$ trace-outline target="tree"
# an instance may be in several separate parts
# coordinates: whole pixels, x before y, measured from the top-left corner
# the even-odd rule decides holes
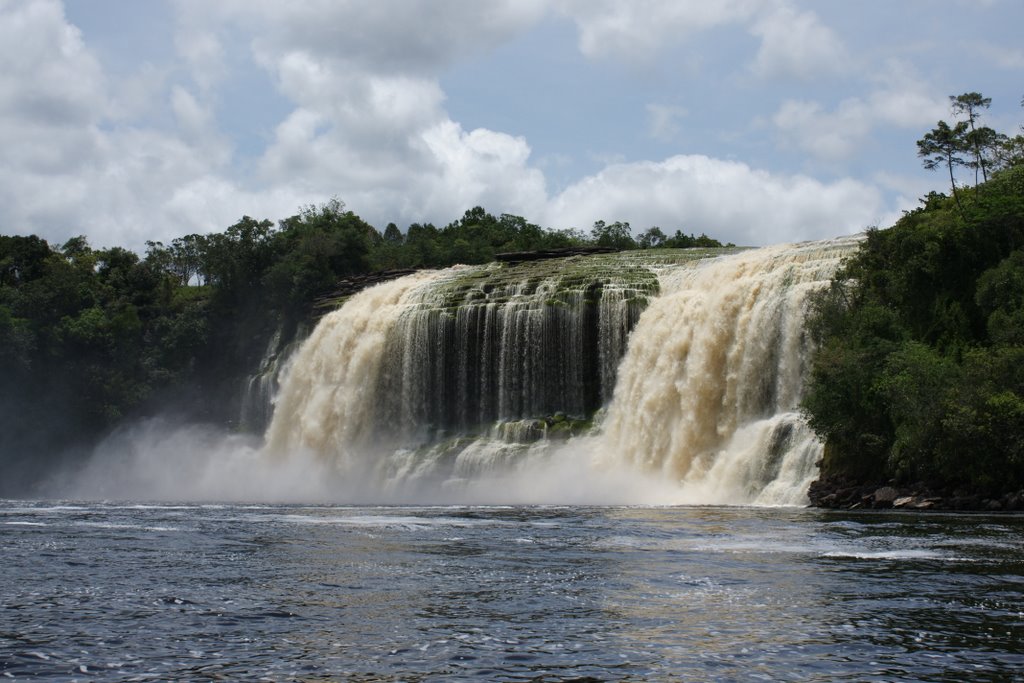
[[[317,297],[332,289],[338,280],[346,276],[366,272],[369,268],[369,256],[373,237],[383,241],[375,229],[350,211],[345,211],[343,202],[334,199],[323,205],[306,207],[300,214],[281,221],[281,229],[274,237],[272,248],[272,260],[261,273],[263,284],[269,287],[272,300],[300,308],[308,305]]]
[[[983,180],[987,182],[988,178],[985,160],[986,153],[996,139],[996,132],[988,127],[977,127],[976,123],[980,116],[980,110],[989,108],[992,98],[986,98],[976,91],[955,96],[949,96],[954,114],[962,114],[967,116],[967,123],[969,128],[964,137],[965,146],[973,152],[975,160],[969,165],[975,169],[975,185],[978,184],[978,170],[980,169]]]
[[[145,258],[145,260],[153,269],[163,273],[171,273],[171,266],[172,260],[170,252],[161,241],[157,241],[147,240],[145,243],[147,248]]]
[[[383,234],[383,239],[385,243],[393,245],[400,245],[404,242],[404,237],[396,224],[392,222],[387,225]]]
[[[272,240],[274,233],[273,223],[268,220],[259,221],[247,215],[221,233],[210,234],[205,241],[202,257],[203,269],[208,281],[218,286],[220,296],[230,299],[251,294],[253,286],[257,284],[272,257]]]
[[[952,128],[944,121],[939,121],[936,127],[917,142],[918,156],[922,158],[924,169],[933,170],[943,165],[947,166],[954,198],[962,213],[963,208],[957,190],[953,167],[966,165],[965,160],[959,156],[966,146],[965,137],[968,127],[967,122],[959,122]]]
[[[74,260],[89,255],[92,251],[87,239],[85,236],[80,235],[69,239],[61,248],[61,253],[70,260]]]
[[[498,222],[505,241],[497,247],[502,251],[518,251],[534,249],[547,246],[549,235],[539,226],[529,222],[521,216],[504,213],[499,217]]]
[[[660,247],[664,245],[667,238],[663,231],[657,226],[653,226],[641,234],[637,240],[637,245],[642,249],[647,249]]]
[[[31,281],[42,276],[45,270],[45,265],[52,253],[49,245],[45,240],[33,235],[28,237],[16,236],[0,236],[0,286],[7,285],[16,287],[23,283]]]
[[[207,277],[203,269],[203,261],[202,257],[205,250],[206,237],[197,233],[173,239],[169,248],[170,256],[170,270],[178,279],[181,285],[190,285],[194,277],[198,278],[201,285],[206,283]]]
[[[438,232],[435,226],[430,223],[425,224],[413,223],[407,227],[404,246],[404,255],[400,264],[405,267],[428,267],[437,265],[439,261],[438,254]]]
[[[611,247],[622,250],[635,249],[637,245],[632,236],[629,222],[623,222],[617,221],[607,225],[603,220],[598,220],[593,225],[591,233],[593,239],[598,246]]]
[[[490,261],[501,246],[513,242],[515,235],[515,227],[500,222],[482,207],[477,206],[466,211],[462,218],[447,225],[440,232],[438,241],[440,262],[436,265],[451,265],[457,263],[481,263]]]
[[[1024,135],[1017,135],[1011,138],[1008,135],[998,135],[993,148],[993,157],[991,161],[991,167],[997,170],[1007,168],[1015,165],[1024,164]]]
[[[984,496],[999,496],[1024,486],[1024,166],[1016,165],[991,174],[980,195],[963,197],[962,207],[945,195],[929,194],[923,207],[907,213],[891,229],[870,230],[855,255],[847,260],[829,288],[815,297],[808,327],[817,348],[804,398],[810,426],[827,442],[821,472],[826,477],[850,476],[863,483],[920,481],[951,491],[962,488]],[[947,157],[939,156],[934,163],[948,164]]]
[[[565,228],[567,229],[553,230],[546,233],[545,245],[552,248],[561,248],[585,246],[589,245],[589,240],[582,230],[575,228]]]

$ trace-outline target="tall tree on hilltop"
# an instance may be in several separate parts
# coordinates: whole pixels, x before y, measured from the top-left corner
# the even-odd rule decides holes
[[[959,122],[952,128],[944,121],[938,121],[937,126],[916,143],[918,147],[918,156],[922,158],[924,169],[933,170],[943,165],[947,166],[954,198],[958,206],[962,210],[954,174],[954,166],[963,166],[967,163],[959,154],[965,148],[965,137],[968,127],[967,122]]]
[[[965,147],[973,153],[974,161],[969,165],[975,169],[975,185],[978,185],[978,171],[981,170],[982,180],[987,182],[986,155],[991,147],[996,143],[998,136],[995,130],[989,127],[976,125],[980,117],[982,109],[988,109],[991,103],[991,98],[987,98],[976,92],[971,92],[949,97],[954,114],[965,115],[969,130],[964,136]]]

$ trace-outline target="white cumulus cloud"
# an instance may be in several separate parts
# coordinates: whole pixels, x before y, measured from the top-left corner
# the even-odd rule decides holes
[[[223,0],[213,3],[203,0],[176,0],[179,11],[184,18],[178,40],[197,55],[217,54],[211,42],[221,35],[226,24],[237,26],[252,37],[253,50],[266,55],[283,55],[299,48],[321,59],[343,62],[361,70],[385,73],[432,74],[460,57],[488,52],[496,45],[515,36],[542,17],[546,11],[544,0],[492,0],[488,2],[466,2],[462,0],[377,0],[370,2],[323,0]]]
[[[628,220],[639,230],[655,224],[748,244],[826,236],[855,231],[887,219],[897,190],[891,181],[842,179],[845,162],[879,134],[929,127],[949,112],[945,93],[908,67],[852,50],[815,10],[820,6],[795,0],[725,0],[718,2],[578,0],[384,0],[368,3],[309,0],[286,3],[268,0],[169,0],[176,20],[167,26],[167,56],[154,49],[156,63],[127,64],[102,42],[111,38],[101,30],[84,34],[70,23],[59,0],[0,2],[0,230],[37,233],[55,241],[85,232],[95,244],[123,244],[137,249],[145,241],[225,228],[244,214],[277,219],[336,195],[372,224],[449,221],[474,205],[516,213],[551,227],[589,227],[594,220]],[[636,88],[620,80],[606,110],[575,111],[567,101],[564,120],[581,122],[563,137],[535,121],[520,122],[492,110],[512,51],[543,48],[531,36],[575,27],[579,60],[560,54],[533,91],[525,79],[515,83],[518,112],[525,98],[544,98],[564,75],[577,87],[604,87],[608,61],[650,67],[694,38],[714,36],[724,47],[714,53],[715,90],[691,88],[693,73],[660,72]],[[705,109],[770,121],[780,144],[801,154],[752,165],[692,154],[668,157],[644,136],[680,144],[681,130],[721,157],[757,153],[766,146],[706,124]],[[495,81],[468,95],[453,87],[450,103],[444,86],[467,77],[459,69],[470,60]],[[839,180],[824,181],[775,169],[797,167],[805,157],[827,161]],[[1002,45],[998,56],[1008,64],[1017,63],[1019,47]],[[616,118],[633,126],[629,133],[614,137]],[[842,96],[823,76],[843,75]],[[245,107],[261,110],[262,118],[247,119]],[[272,92],[244,92],[252,82]],[[606,152],[598,165],[587,153]],[[872,72],[850,74],[872,62]]]
[[[843,72],[848,66],[848,57],[840,39],[833,30],[823,24],[814,12],[798,10],[787,3],[782,3],[754,23],[750,31],[761,38],[761,44],[752,66],[753,72],[764,77],[791,77],[808,80],[817,76]]]
[[[96,245],[122,244],[137,248],[147,239],[164,239],[184,233],[227,226],[229,218],[219,206],[207,213],[189,212],[190,223],[181,222],[169,205],[178,191],[198,178],[218,173],[230,156],[230,148],[214,130],[209,109],[183,87],[160,91],[142,83],[144,79],[160,82],[160,74],[144,64],[122,84],[112,82],[76,27],[67,22],[61,3],[51,0],[0,4],[0,147],[0,223],[7,232],[33,232],[58,243],[75,234],[86,233]],[[139,100],[156,96],[175,119],[168,130],[130,125],[125,117],[143,108]]]
[[[677,155],[660,162],[638,162],[613,165],[569,187],[552,201],[548,215],[549,224],[588,228],[596,220],[621,220],[630,222],[636,232],[656,224],[670,234],[679,228],[687,234],[704,232],[721,240],[743,245],[759,245],[855,233],[876,224],[885,217],[886,211],[881,193],[871,185],[851,180],[825,183],[806,176],[774,174],[752,168],[743,163],[720,160],[698,155]]]
[[[649,60],[667,44],[684,40],[692,34],[718,26],[747,21],[764,0],[721,0],[714,2],[680,2],[676,0],[635,0],[631,2],[622,2],[615,0],[563,0],[559,4],[562,11],[576,22],[579,33],[579,50],[588,57],[617,57],[635,61]]]
[[[831,112],[817,102],[804,100],[785,100],[771,119],[786,144],[800,148],[821,160],[834,162],[849,159],[858,152],[872,133],[884,126],[926,130],[938,120],[949,114],[948,98],[937,94],[918,78],[903,72],[901,65],[888,65],[891,71],[879,88],[862,97],[845,98]]]

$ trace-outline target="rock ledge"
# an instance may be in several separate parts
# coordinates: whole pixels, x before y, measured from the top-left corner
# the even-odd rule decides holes
[[[979,511],[993,512],[1012,511],[1024,511],[1024,490],[1005,494],[999,497],[985,497],[973,492],[932,488],[922,482],[907,486],[891,482],[863,483],[840,477],[829,477],[817,480],[812,483],[808,492],[812,507],[831,509],[883,509]]]

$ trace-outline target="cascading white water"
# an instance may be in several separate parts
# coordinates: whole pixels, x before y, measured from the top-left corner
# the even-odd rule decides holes
[[[680,483],[686,502],[794,504],[802,502],[808,484],[814,477],[821,446],[797,412],[809,358],[809,341],[804,329],[809,294],[825,285],[857,241],[845,240],[762,248],[676,270],[662,277],[662,295],[650,304],[632,335],[628,353],[619,368],[618,381],[598,447],[605,460],[630,463]]]
[[[424,446],[447,436],[485,431],[493,424],[564,413],[581,418],[593,413],[610,398],[614,379],[612,370],[625,350],[629,332],[658,282],[650,271],[619,263],[596,274],[579,258],[566,269],[542,265],[463,267],[407,277],[366,290],[350,299],[343,307],[325,317],[295,358],[293,367],[282,387],[268,437],[270,447],[279,451],[301,448],[352,458],[355,452]],[[619,281],[608,281],[612,270]]]
[[[750,250],[714,258],[643,261],[644,255],[621,256],[609,269],[632,270],[620,281],[603,275],[571,278],[531,275],[494,284],[485,267],[421,273],[365,290],[323,320],[297,354],[284,380],[266,441],[269,453],[313,453],[330,462],[343,478],[383,492],[434,489],[433,499],[460,498],[458,490],[505,472],[501,500],[536,500],[529,490],[544,481],[553,503],[561,491],[586,489],[588,481],[602,481],[598,499],[613,490],[625,472],[635,473],[658,489],[630,488],[630,502],[801,504],[822,449],[797,412],[810,349],[803,327],[809,293],[825,285],[856,243],[854,239]],[[544,432],[543,416],[559,411],[585,418],[607,403],[607,417],[594,433],[565,443],[501,437],[511,433]],[[639,316],[647,296],[656,293],[655,276],[661,292]],[[508,429],[508,423],[525,418],[522,428]],[[509,486],[524,487],[519,496]]]
[[[398,319],[413,303],[413,297],[420,287],[440,277],[437,271],[425,271],[378,285],[362,292],[341,308],[325,316],[297,353],[276,400],[274,415],[266,435],[267,448],[274,453],[308,452],[348,459],[350,464],[359,464],[358,454],[374,450],[374,412],[377,407],[376,393],[389,331],[393,329]]]

